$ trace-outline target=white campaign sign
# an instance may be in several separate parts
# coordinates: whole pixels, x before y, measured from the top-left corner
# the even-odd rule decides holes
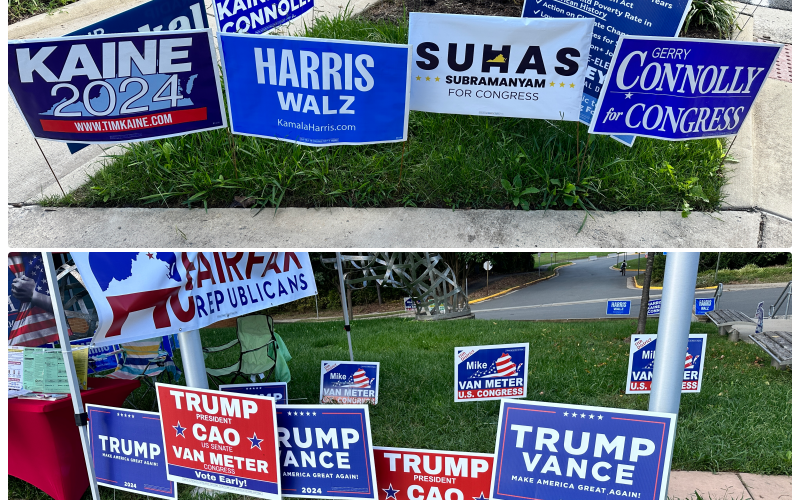
[[[424,13],[412,12],[410,16],[409,43],[414,46],[410,109],[429,112],[578,121],[594,22],[591,18],[561,19],[539,19]]]

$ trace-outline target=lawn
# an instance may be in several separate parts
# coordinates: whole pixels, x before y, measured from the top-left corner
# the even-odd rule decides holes
[[[460,345],[530,342],[528,399],[553,402],[647,410],[647,395],[623,395],[629,347],[623,339],[635,330],[635,321],[541,323],[479,320],[440,322],[421,322],[405,319],[355,320],[352,331],[355,358],[381,362],[380,404],[370,409],[374,445],[493,453],[499,402],[453,403],[453,348]],[[709,333],[702,393],[683,395],[672,469],[710,471],[733,471],[766,474],[791,474],[792,388],[790,371],[778,371],[769,366],[768,358],[759,347],[741,342],[733,344],[716,335],[713,325],[692,322],[691,333]],[[291,350],[289,396],[292,403],[314,403],[318,401],[320,360],[347,360],[347,342],[340,322],[278,324],[276,328]],[[9,476],[9,495],[13,498],[46,499],[42,493]],[[203,346],[219,345],[235,337],[233,329],[201,330]],[[208,366],[219,367],[235,362],[235,356],[209,358]],[[117,491],[120,500],[144,498]],[[189,487],[180,487],[180,498],[188,500]],[[658,322],[649,320],[648,331],[656,332]],[[101,487],[105,498],[112,499],[112,491]],[[234,500],[234,495],[221,495],[226,500]]]
[[[228,207],[236,196],[251,197],[255,207],[395,207],[417,207],[507,209],[529,203],[531,208],[595,208],[608,210],[712,210],[720,207],[726,143],[715,139],[681,142],[638,139],[631,149],[606,136],[588,136],[586,126],[572,122],[410,112],[408,141],[404,143],[316,148],[277,141],[229,134],[227,129],[129,145],[124,154],[110,158],[106,167],[90,177],[84,186],[66,197],[41,200],[45,205],[78,206]],[[306,36],[407,44],[407,21],[382,21],[342,16],[318,19]],[[538,193],[519,195],[527,188],[539,189]]]
[[[12,24],[35,15],[43,13],[50,13],[74,2],[78,0],[9,0],[7,5],[8,9],[8,24]]]

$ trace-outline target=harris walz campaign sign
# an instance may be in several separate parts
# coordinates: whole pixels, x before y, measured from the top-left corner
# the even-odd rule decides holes
[[[378,488],[385,493],[385,500],[478,500],[487,498],[490,489],[493,455],[489,454],[397,448],[374,447],[374,456]]]
[[[328,361],[323,360],[321,364],[320,387],[320,403],[367,404],[378,404],[378,389],[380,362],[362,362]]]
[[[647,334],[645,335],[633,335],[631,339],[626,390],[626,394],[646,394],[650,393],[656,349],[657,334]],[[701,389],[707,334],[690,334],[685,357],[682,387],[682,393],[699,393]]]
[[[156,413],[87,404],[92,461],[97,482],[103,486],[160,498],[177,499],[177,488],[174,482],[167,479],[165,447],[161,432],[160,415]]]
[[[299,144],[322,146],[405,141],[407,134],[411,50],[408,45],[400,45],[293,37],[228,34],[220,33],[219,38],[233,133],[282,140]]]
[[[484,346],[455,347],[455,392],[454,401],[495,400],[505,398],[519,398],[526,397],[529,343]]]
[[[630,498],[657,500],[665,497],[667,491],[666,476],[671,459],[676,418],[675,414],[529,401],[505,401],[501,401],[490,498],[494,500],[567,500],[593,498]]]
[[[367,499],[378,500],[368,405],[331,406],[327,405],[284,405],[277,407],[277,418],[282,490],[285,496],[299,498],[350,499]]]
[[[654,37],[649,38],[625,36],[619,40],[606,84],[603,89],[589,132],[599,134],[627,134],[671,140],[685,140],[736,135],[748,114],[782,47],[778,44]]]
[[[313,0],[214,0],[214,6],[216,14],[218,32],[227,33],[241,33],[260,34],[294,19],[313,8],[314,4]]]
[[[414,47],[411,87],[411,110],[442,113],[499,116],[577,121],[579,116],[580,103],[588,59],[592,22],[588,19],[565,19],[539,20],[503,17],[462,15],[412,12],[410,16],[409,41]]]
[[[268,397],[245,395],[156,383],[156,389],[161,418],[161,429],[166,450],[167,475],[170,480],[201,487],[222,490],[242,495],[278,500],[281,494],[277,459],[278,455],[274,400]]]
[[[308,253],[298,252],[202,252],[73,252],[72,255],[98,313],[98,327],[93,340],[94,346],[133,341],[198,329],[223,319],[239,316],[314,295],[316,287]]]
[[[226,127],[226,119],[222,104],[221,91],[216,58],[210,29],[173,32],[156,32],[64,37],[56,39],[18,40],[9,41],[9,86],[15,101],[35,137],[63,142],[88,143],[112,143],[140,141]]]

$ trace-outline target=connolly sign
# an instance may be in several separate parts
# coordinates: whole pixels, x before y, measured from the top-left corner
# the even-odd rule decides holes
[[[260,34],[285,23],[297,17],[313,8],[314,4],[313,0],[218,0],[214,2],[218,31],[226,33],[241,33]]]

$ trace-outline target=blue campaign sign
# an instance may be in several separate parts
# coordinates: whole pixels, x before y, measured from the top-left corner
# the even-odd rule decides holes
[[[455,347],[454,402],[485,400],[495,400],[505,398],[521,398],[526,397],[529,347],[528,343],[482,346]]]
[[[241,33],[260,34],[285,23],[299,16],[313,8],[314,4],[313,0],[215,0],[214,5],[216,14],[218,31],[226,33]]]
[[[219,391],[232,392],[242,394],[264,396],[274,398],[276,404],[288,404],[287,382],[271,382],[269,383],[226,384],[219,385]]]
[[[639,2],[620,0],[588,0],[579,2],[563,0],[526,0],[523,9],[522,17],[551,17],[560,18],[567,17],[576,18],[591,17],[595,19],[588,69],[584,86],[584,93],[581,114],[581,122],[590,125],[604,83],[608,81],[608,73],[618,38],[623,35],[666,36],[672,37],[678,35],[691,4],[690,0],[654,0],[650,2]],[[629,145],[633,144],[633,137],[615,137],[622,142]]]
[[[233,133],[282,140],[299,144],[318,146],[406,141],[409,108],[411,51],[409,45],[399,45],[296,37],[264,36],[219,33],[219,38]]]
[[[159,414],[149,412],[86,404],[88,418],[92,459],[98,484],[113,488],[155,497],[169,499],[177,499],[177,489],[175,483],[167,479],[165,452]]]
[[[329,405],[284,405],[276,407],[279,446],[282,493],[287,497],[302,498],[351,499],[378,499],[368,405],[333,406]]]
[[[380,362],[323,361],[321,363],[320,386],[320,403],[362,404],[377,404],[378,400]]]
[[[715,298],[711,297],[712,298],[695,298],[695,315],[703,315],[715,309]]]
[[[671,458],[676,415],[664,413],[529,401],[513,401],[503,400],[500,407],[490,498],[496,500],[574,500],[592,498],[616,498],[621,497],[657,500],[664,498],[667,492],[666,477]]]
[[[608,300],[606,314],[609,315],[629,315],[631,308],[631,300]]]
[[[647,314],[650,315],[656,315],[660,314],[661,303],[661,299],[656,299],[652,300],[648,300],[648,309]]]
[[[657,335],[653,334],[632,335],[629,357],[629,363],[627,379],[626,394],[650,394],[656,348]],[[685,358],[682,388],[682,393],[699,393],[701,388],[707,336],[703,334],[690,334]]]
[[[142,141],[226,127],[226,117],[223,108],[216,56],[210,29],[66,37],[53,39],[19,40],[9,41],[9,88],[34,137],[57,141],[87,143],[113,143]]]
[[[749,112],[781,49],[781,44],[676,38],[625,36],[620,40],[589,131],[598,134],[631,134],[668,140],[685,140],[736,135]]]
[[[89,355],[88,374],[95,374],[107,370],[116,368],[118,365],[118,359],[114,353],[120,349],[119,345],[107,345],[99,347],[91,346],[92,338],[86,338],[69,341],[72,346],[90,346],[88,354]],[[54,348],[56,343],[51,343],[40,346],[47,348]]]

